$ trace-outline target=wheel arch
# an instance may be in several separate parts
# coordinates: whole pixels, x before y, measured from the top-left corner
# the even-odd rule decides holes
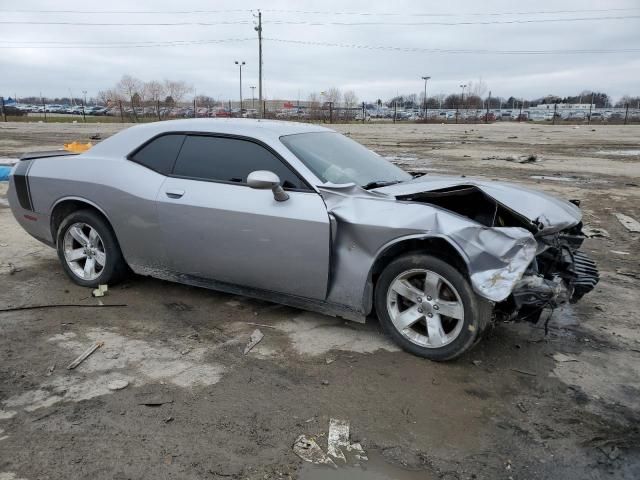
[[[404,237],[396,239],[382,247],[371,267],[367,279],[367,286],[365,290],[365,294],[364,303],[367,314],[373,313],[374,307],[374,293],[376,283],[380,275],[387,265],[400,256],[415,253],[426,253],[433,254],[450,264],[459,271],[468,279],[469,277],[468,262],[463,252],[453,243],[445,237],[437,235],[426,236],[422,235],[418,236],[414,236]]]
[[[63,220],[70,214],[76,211],[83,210],[91,210],[100,215],[111,229],[117,239],[113,226],[108,216],[102,208],[93,202],[80,197],[66,197],[58,200],[52,207],[50,217],[50,227],[54,245],[57,244],[57,235],[58,229]]]

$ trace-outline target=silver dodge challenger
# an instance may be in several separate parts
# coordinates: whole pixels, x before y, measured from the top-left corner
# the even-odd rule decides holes
[[[86,287],[116,283],[128,272],[263,299],[360,322],[375,314],[386,333],[406,351],[441,362],[455,358],[476,344],[496,319],[525,319],[537,322],[543,309],[578,300],[598,283],[597,266],[579,249],[584,239],[578,200],[565,201],[518,186],[493,181],[407,173],[349,138],[324,127],[309,124],[243,119],[191,119],[144,124],[121,131],[80,155],[59,151],[24,154],[10,176],[9,202],[15,218],[30,235],[56,249],[62,266],[72,281]]]

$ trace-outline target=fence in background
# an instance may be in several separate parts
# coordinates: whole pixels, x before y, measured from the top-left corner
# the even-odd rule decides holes
[[[398,106],[367,109],[364,103],[358,106],[336,106],[331,102],[314,106],[295,106],[279,107],[283,102],[265,102],[263,106],[264,118],[294,121],[329,123],[377,122],[406,123],[457,123],[534,122],[556,124],[621,124],[640,123],[640,108],[633,108],[629,105],[616,108],[600,108],[588,110],[573,110],[558,108],[558,104],[524,109],[492,109],[488,110],[463,108],[450,109],[402,110]],[[182,118],[224,118],[235,117],[258,118],[258,108],[238,109],[230,102],[224,104],[199,105],[194,102],[177,106],[169,106],[159,102],[133,107],[122,101],[107,106],[67,106],[46,104],[6,106],[1,99],[1,113],[3,121],[88,122],[148,122]],[[256,102],[247,102],[254,107]]]

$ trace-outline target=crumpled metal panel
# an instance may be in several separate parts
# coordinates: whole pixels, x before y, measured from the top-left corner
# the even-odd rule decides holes
[[[381,192],[367,191],[353,184],[318,187],[329,211],[337,220],[337,230],[333,247],[332,280],[328,297],[329,301],[345,305],[363,306],[363,311],[367,309],[367,297],[372,293],[367,291],[367,281],[376,258],[388,248],[400,241],[411,239],[442,238],[458,251],[467,264],[472,286],[475,292],[486,299],[496,302],[506,299],[535,256],[537,243],[530,231],[517,227],[485,227],[457,214],[419,202],[399,202],[392,196]]]
[[[552,196],[540,191],[530,189],[520,185],[516,185],[501,182],[451,176],[433,176],[425,175],[411,181],[378,188],[378,192],[384,193],[395,196],[401,196],[464,185],[475,186],[498,202],[528,219],[539,223],[543,231],[539,233],[551,233],[562,230],[578,223],[582,216],[580,209],[569,202]]]

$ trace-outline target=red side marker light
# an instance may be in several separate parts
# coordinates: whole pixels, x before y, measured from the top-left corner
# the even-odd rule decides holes
[[[25,213],[24,218],[31,221],[37,221],[38,219],[37,217],[30,215],[26,214]]]

